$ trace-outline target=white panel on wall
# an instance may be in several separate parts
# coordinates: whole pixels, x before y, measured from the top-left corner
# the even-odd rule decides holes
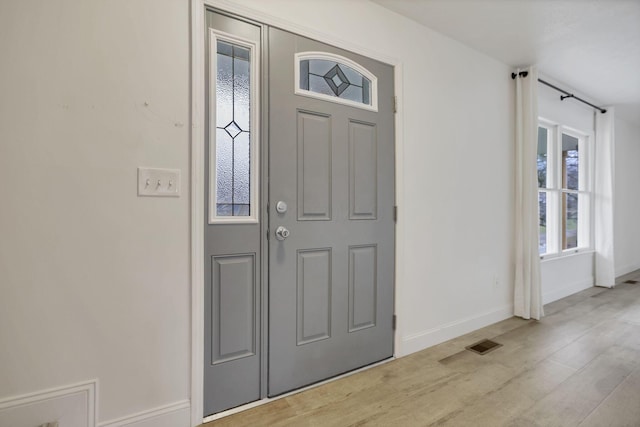
[[[0,400],[0,427],[34,427],[49,423],[58,423],[58,427],[95,427],[96,399],[96,381],[91,381],[84,383],[62,387]]]
[[[543,303],[547,304],[593,286],[594,280],[594,256],[593,252],[587,252],[571,255],[566,257],[549,259],[541,261],[541,271]]]

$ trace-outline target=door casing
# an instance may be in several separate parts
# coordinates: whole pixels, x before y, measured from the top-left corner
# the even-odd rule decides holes
[[[402,65],[401,61],[382,52],[356,44],[346,43],[341,39],[256,10],[228,3],[224,0],[191,0],[191,181],[190,201],[191,217],[191,330],[191,426],[196,427],[203,422],[204,309],[204,222],[205,202],[204,197],[205,163],[205,71],[205,11],[209,9],[260,25],[268,25],[276,27],[357,53],[394,66],[394,92],[397,96],[403,94]],[[395,119],[395,189],[396,205],[400,206],[396,224],[395,275],[395,313],[401,299],[404,270],[400,262],[404,240],[402,210],[404,195],[402,191],[404,182],[402,174],[403,156],[402,98],[399,98]],[[263,144],[261,166],[268,165],[267,150],[268,120],[263,120],[267,110],[263,107],[261,113],[262,118],[261,133]],[[394,340],[394,356],[402,355],[402,322],[401,317],[396,325]],[[261,395],[266,398],[266,380],[267,358],[263,356]],[[266,196],[268,183],[263,179],[260,184],[261,195]],[[264,320],[267,301],[264,294],[261,298],[262,316]],[[268,88],[262,85],[261,94],[263,106]],[[263,337],[267,336],[267,322],[261,321]],[[266,236],[267,222],[261,221],[262,235]],[[268,55],[263,55],[263,67],[268,67]],[[261,247],[265,252],[268,248],[267,240],[263,239]],[[266,48],[268,40],[266,35],[262,41],[262,50]],[[268,272],[262,267],[261,279],[265,280]],[[261,345],[264,351],[268,341],[264,338]],[[224,412],[206,419],[215,419],[225,414]]]

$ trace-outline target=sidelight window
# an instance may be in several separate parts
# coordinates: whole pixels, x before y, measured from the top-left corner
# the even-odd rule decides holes
[[[251,43],[224,38],[212,32],[210,42],[210,87],[209,106],[210,112],[209,151],[210,161],[209,222],[257,222],[257,164],[256,99],[257,89],[256,46]]]
[[[328,53],[314,52],[296,53],[295,58],[296,84],[295,93],[325,100],[377,111],[377,80],[375,76],[358,64],[346,58]]]

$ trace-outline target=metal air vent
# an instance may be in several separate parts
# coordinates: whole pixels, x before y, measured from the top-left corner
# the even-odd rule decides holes
[[[465,347],[468,350],[476,353],[482,355],[486,354],[502,346],[503,345],[487,339],[483,340],[469,346]]]

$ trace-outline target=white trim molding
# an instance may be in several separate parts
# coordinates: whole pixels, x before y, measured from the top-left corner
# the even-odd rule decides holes
[[[47,417],[53,417],[59,411],[63,401],[74,397],[74,395],[82,395],[83,409],[86,414],[86,423],[83,424],[88,427],[95,427],[97,424],[97,388],[98,380],[91,380],[84,382],[48,389],[35,392],[7,398],[0,400],[0,422],[3,418],[3,414],[14,412],[12,419],[27,419],[32,420],[34,416]],[[37,421],[37,423],[56,421],[57,420],[45,418],[47,419]],[[16,412],[25,411],[23,416]],[[55,401],[59,402],[50,407]]]
[[[634,273],[639,270],[640,270],[640,263],[632,263],[634,264],[629,264],[622,266],[618,266],[617,265],[615,275],[616,273],[616,283],[618,283],[618,280],[624,276]]]
[[[204,203],[205,175],[204,171],[205,155],[204,145],[205,135],[205,41],[204,37],[205,15],[205,4],[203,0],[191,0],[191,118],[191,257],[191,315],[192,319],[191,332],[191,406],[190,423],[192,427],[198,426],[202,423],[204,410],[203,401],[204,365]]]
[[[406,336],[403,340],[402,347],[402,356],[410,354],[458,337],[481,328],[498,322],[513,317],[513,305],[509,305],[483,313],[477,316],[470,317],[446,324],[427,330]]]
[[[141,427],[145,426],[152,427],[188,427],[190,416],[190,400],[184,400],[144,411],[115,419],[98,423],[98,427],[119,427],[132,426]]]

